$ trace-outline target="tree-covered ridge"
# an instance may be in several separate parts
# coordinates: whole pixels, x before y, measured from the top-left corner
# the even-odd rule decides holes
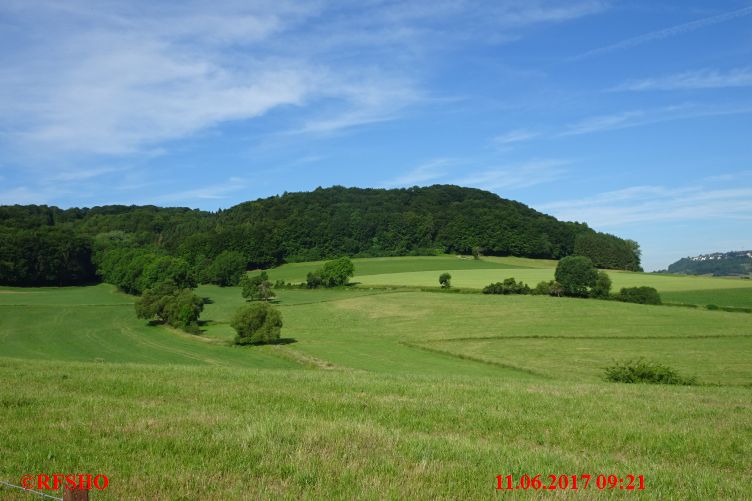
[[[668,273],[686,274],[693,275],[706,275],[711,274],[717,276],[723,276],[746,275],[752,274],[752,251],[735,251],[737,252],[716,253],[692,257],[683,258],[672,264],[668,268]]]
[[[0,283],[17,285],[79,283],[97,280],[92,262],[102,265],[112,261],[105,256],[111,252],[129,254],[121,249],[139,249],[150,254],[180,258],[192,268],[201,281],[212,281],[210,270],[218,256],[229,251],[242,255],[247,268],[264,268],[287,262],[327,259],[345,255],[356,257],[418,255],[449,253],[503,255],[556,259],[576,253],[589,256],[598,267],[639,270],[639,250],[635,243],[597,232],[582,223],[563,222],[518,203],[481,190],[448,185],[402,189],[319,188],[311,192],[290,193],[243,203],[215,213],[184,208],[163,208],[152,206],[109,206],[65,209],[43,206],[0,206]]]

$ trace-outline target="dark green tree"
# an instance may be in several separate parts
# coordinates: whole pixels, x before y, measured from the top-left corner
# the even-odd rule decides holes
[[[198,330],[197,322],[203,309],[204,301],[189,289],[181,289],[171,279],[156,284],[151,288],[146,290],[135,302],[135,309],[138,318],[153,320],[190,331]]]
[[[439,282],[441,287],[444,288],[450,288],[451,286],[451,274],[444,272],[439,277]]]
[[[246,271],[247,261],[246,257],[241,252],[230,250],[222,252],[214,259],[206,270],[203,275],[204,283],[211,283],[223,286],[237,286]]]
[[[612,281],[606,272],[602,271],[598,271],[596,280],[595,285],[591,288],[590,293],[591,297],[599,299],[607,299],[610,297],[610,293],[612,285]]]
[[[582,256],[569,256],[560,260],[555,271],[555,279],[562,287],[565,295],[579,297],[586,297],[591,287],[595,286],[597,278],[597,271],[592,262],[589,258]]]
[[[347,256],[326,262],[320,271],[320,276],[325,287],[333,287],[347,285],[349,278],[354,275],[354,266],[351,260]]]
[[[280,311],[267,303],[252,303],[239,308],[231,319],[231,325],[237,334],[235,339],[235,343],[240,345],[272,343],[279,340],[283,323]]]

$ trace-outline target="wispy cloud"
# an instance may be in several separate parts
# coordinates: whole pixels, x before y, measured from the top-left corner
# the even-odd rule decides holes
[[[421,97],[419,64],[428,52],[450,40],[456,45],[471,36],[479,39],[516,31],[533,24],[561,22],[603,10],[604,1],[510,0],[491,5],[483,2],[447,0],[408,2],[365,2],[351,7],[335,1],[301,2],[282,0],[273,2],[93,3],[81,1],[9,0],[0,5],[0,14],[9,28],[13,49],[0,54],[0,130],[5,130],[4,140],[34,151],[51,151],[113,155],[131,154],[232,121],[255,119],[278,109],[297,108],[311,113],[298,120],[297,132],[323,133],[394,119]],[[388,52],[389,59],[375,65],[368,56]]]
[[[492,139],[492,142],[501,146],[507,146],[514,143],[517,143],[531,140],[539,136],[539,133],[525,129],[517,129],[497,136]]]
[[[597,228],[610,228],[622,226],[627,224],[663,221],[690,221],[729,218],[752,220],[752,188],[743,187],[720,189],[708,189],[702,186],[688,186],[671,188],[647,185],[631,187],[580,199],[561,201],[537,206],[538,209],[551,213],[557,217],[565,220],[586,222]]]
[[[200,200],[221,200],[227,198],[234,193],[246,188],[249,184],[247,180],[237,177],[230,177],[227,182],[204,186],[200,188],[180,191],[161,195],[148,202],[151,203],[165,203],[169,204],[176,203],[191,203]]]
[[[382,183],[382,187],[388,188],[393,187],[407,187],[419,185],[438,180],[448,175],[450,166],[454,165],[458,162],[454,159],[444,158],[437,158],[422,164],[395,178]]]
[[[706,69],[686,72],[660,77],[629,81],[610,89],[614,91],[662,91],[742,87],[752,86],[752,68],[739,68],[724,72],[714,69]]]
[[[611,130],[622,129],[658,123],[704,117],[744,114],[752,114],[752,103],[733,106],[710,106],[687,104],[644,110],[632,110],[606,115],[601,115],[585,118],[569,125],[558,136],[572,136]]]
[[[470,173],[453,181],[453,184],[475,187],[493,191],[505,189],[509,190],[526,188],[554,181],[561,178],[566,172],[565,166],[571,163],[571,161],[555,159],[544,159],[542,160],[533,160],[519,164],[500,166]]]
[[[619,42],[590,50],[571,58],[571,60],[578,60],[605,54],[616,51],[636,47],[654,41],[669,38],[693,31],[713,25],[752,15],[752,6],[748,6],[734,11],[728,12],[713,16],[651,32],[623,40]]]

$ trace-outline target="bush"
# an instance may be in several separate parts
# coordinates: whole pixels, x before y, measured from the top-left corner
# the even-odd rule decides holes
[[[252,303],[240,308],[234,315],[231,320],[231,325],[237,334],[234,343],[240,345],[272,343],[279,340],[282,326],[282,316],[279,310],[267,303]]]
[[[240,281],[242,297],[252,301],[261,300],[267,301],[274,296],[272,290],[272,286],[268,279],[268,274],[263,270],[259,275],[253,276],[245,275]]]
[[[563,293],[563,289],[559,283],[555,281],[542,281],[537,284],[535,288],[531,290],[531,294],[536,295],[540,295],[561,296]]]
[[[198,329],[197,321],[203,309],[204,301],[189,289],[181,288],[171,280],[166,280],[145,291],[141,297],[136,300],[135,306],[137,317],[151,320],[155,319],[160,322],[195,333]]]
[[[618,362],[611,366],[605,368],[605,380],[610,382],[631,383],[665,384],[680,385],[693,385],[697,383],[695,377],[687,378],[681,376],[673,369],[661,364],[648,362],[643,359],[639,359],[622,362]]]
[[[662,304],[660,296],[657,290],[652,287],[643,286],[643,287],[622,288],[620,292],[615,298],[620,301],[632,303],[658,305]]]
[[[562,287],[565,295],[579,297],[587,297],[589,288],[595,286],[598,276],[597,271],[592,262],[589,258],[582,256],[567,256],[559,261],[555,273],[555,279]]]
[[[595,285],[591,288],[590,292],[590,296],[594,298],[601,299],[609,299],[612,285],[612,281],[606,272],[602,271],[598,271],[596,280]]]
[[[450,288],[451,286],[451,276],[449,273],[445,272],[439,276],[439,282],[441,287],[444,288]]]
[[[513,278],[508,278],[501,282],[492,283],[482,289],[483,294],[502,294],[506,295],[511,294],[530,294],[531,290],[529,286],[522,282],[518,282]]]
[[[319,271],[314,272],[308,272],[306,280],[306,287],[310,289],[314,289],[319,287],[323,285],[323,281]]]
[[[347,256],[325,263],[320,271],[320,275],[322,282],[325,287],[333,287],[345,285],[349,282],[349,278],[354,275],[354,266],[351,260]]]
[[[720,308],[718,305],[714,304],[709,304],[705,307],[709,310],[714,310],[712,311],[719,310]]]

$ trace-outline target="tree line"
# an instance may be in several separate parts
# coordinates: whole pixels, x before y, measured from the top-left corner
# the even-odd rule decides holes
[[[560,221],[524,205],[481,190],[447,185],[398,189],[320,188],[311,192],[291,193],[243,203],[229,209],[211,212],[181,208],[118,205],[67,209],[35,205],[0,206],[0,285],[70,285],[106,280],[122,280],[127,290],[145,290],[138,277],[121,275],[113,279],[112,262],[124,258],[141,264],[144,255],[163,258],[162,266],[188,267],[195,281],[223,285],[236,284],[245,269],[266,268],[288,262],[331,259],[339,256],[366,257],[450,253],[518,256],[557,259],[574,254],[588,256],[597,267],[640,270],[639,248],[636,243],[592,230],[586,224]]]

